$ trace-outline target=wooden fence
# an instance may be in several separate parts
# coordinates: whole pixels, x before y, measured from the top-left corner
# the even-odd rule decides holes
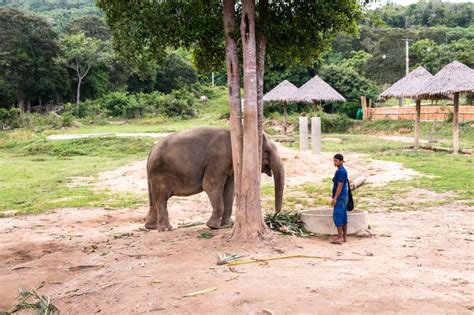
[[[401,107],[380,107],[368,108],[368,113],[369,119],[376,120],[415,120],[416,111],[415,110],[415,106],[405,106]],[[452,118],[453,106],[425,106],[421,105],[421,121],[443,121]],[[474,106],[470,105],[461,105],[459,108],[459,122],[468,121],[474,121]]]

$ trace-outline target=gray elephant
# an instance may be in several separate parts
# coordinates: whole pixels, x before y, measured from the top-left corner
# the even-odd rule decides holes
[[[212,214],[206,225],[212,228],[219,228],[231,223],[231,219],[234,196],[234,186],[231,141],[229,130],[204,127],[172,134],[164,138],[153,147],[147,161],[147,169],[149,200],[149,212],[146,218],[145,228],[163,231],[173,229],[169,222],[167,207],[167,200],[173,196],[188,196],[205,191],[209,197],[213,210]],[[278,213],[281,209],[284,186],[284,169],[276,146],[265,134],[263,138],[262,163],[262,172],[274,177],[275,191],[275,209]]]

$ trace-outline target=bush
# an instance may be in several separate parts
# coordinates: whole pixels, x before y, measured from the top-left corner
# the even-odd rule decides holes
[[[115,92],[106,95],[99,101],[101,105],[105,108],[110,115],[115,116],[122,116],[128,118],[137,118],[143,116],[143,106],[137,101],[135,96],[127,93],[121,92]]]
[[[342,133],[346,133],[353,124],[353,121],[345,114],[334,114],[320,113],[319,115],[321,118],[321,128],[323,133],[329,133],[333,132]]]
[[[20,127],[20,110],[16,108],[7,109],[5,108],[0,108],[0,128],[3,129],[17,128]]]

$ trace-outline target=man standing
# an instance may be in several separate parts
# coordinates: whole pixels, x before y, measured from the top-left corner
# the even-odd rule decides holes
[[[347,217],[348,191],[348,175],[347,170],[343,167],[344,161],[342,154],[336,154],[334,157],[334,165],[338,168],[333,179],[332,199],[331,204],[333,207],[333,219],[336,226],[337,227],[338,237],[331,242],[334,244],[341,244],[346,241],[347,227],[348,220]]]

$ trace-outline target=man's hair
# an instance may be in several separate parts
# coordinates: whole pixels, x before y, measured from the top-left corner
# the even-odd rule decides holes
[[[335,154],[334,157],[334,159],[336,159],[340,161],[344,161],[343,156],[344,155],[337,153],[339,154]]]

